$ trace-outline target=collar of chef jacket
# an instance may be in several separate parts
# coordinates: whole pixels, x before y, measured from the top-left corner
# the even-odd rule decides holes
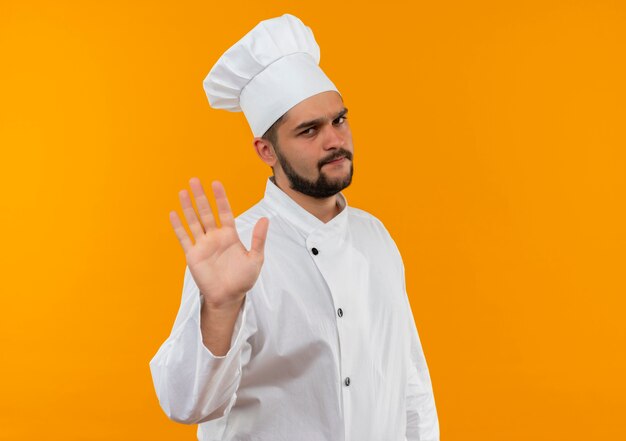
[[[291,224],[306,241],[307,247],[316,246],[324,246],[327,250],[329,246],[335,249],[342,242],[345,237],[348,223],[348,207],[347,200],[342,193],[338,193],[338,204],[342,210],[335,217],[325,223],[306,210],[284,192],[273,182],[271,178],[267,179],[264,201],[267,207]]]

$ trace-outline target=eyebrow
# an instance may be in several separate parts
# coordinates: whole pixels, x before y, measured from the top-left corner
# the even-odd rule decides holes
[[[303,129],[322,124],[327,118],[317,118],[317,119],[306,121],[300,124],[293,129],[293,132],[297,132]],[[348,111],[348,109],[344,107],[341,111],[337,113],[335,117],[332,118],[332,122],[337,119],[346,115]]]

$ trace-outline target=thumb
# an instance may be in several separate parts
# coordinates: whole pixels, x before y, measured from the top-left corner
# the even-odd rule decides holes
[[[269,224],[269,219],[265,217],[261,217],[257,222],[254,227],[252,235],[251,248],[249,253],[253,253],[259,257],[263,258],[264,251],[264,247],[267,235]]]

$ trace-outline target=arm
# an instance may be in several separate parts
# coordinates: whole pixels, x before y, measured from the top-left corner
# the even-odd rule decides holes
[[[415,324],[411,316],[411,336],[410,363],[408,376],[406,397],[407,413],[407,424],[406,433],[407,441],[439,441],[440,436],[438,418],[430,376]]]
[[[222,307],[216,307],[204,301],[204,296],[200,293],[201,304],[200,319],[200,327],[204,346],[213,354],[217,356],[224,356],[231,348],[234,329],[237,321],[240,315],[240,312],[245,300],[245,293],[241,294],[242,300],[235,302],[232,306]]]
[[[407,441],[439,441],[440,437],[438,417],[428,368],[412,313],[408,296],[406,296],[407,324],[410,341],[406,397],[407,420],[406,437]],[[404,268],[402,264],[402,274],[404,283]]]
[[[172,332],[150,363],[155,387],[161,405],[166,414],[175,421],[192,424],[210,420],[225,415],[234,403],[242,369],[241,354],[250,331],[250,307],[246,296],[258,278],[264,258],[264,246],[268,228],[268,218],[261,218],[254,227],[249,252],[239,239],[231,209],[222,184],[215,180],[212,185],[221,227],[217,222],[199,179],[193,177],[190,181],[199,214],[195,210],[186,189],[179,192],[183,212],[192,235],[190,237],[175,211],[170,212],[170,222],[185,253],[187,263],[181,305]]]
[[[406,409],[406,441],[439,441],[440,435],[438,418],[430,376],[413,315],[406,288],[405,270],[401,254],[397,246],[381,222],[380,224],[390,244],[391,252],[395,257],[400,273],[404,294],[404,314],[403,318],[406,335],[407,367],[406,393],[405,397]]]
[[[378,221],[383,234],[389,244],[390,252],[395,258],[397,266],[400,270],[398,274],[403,285],[404,313],[402,319],[405,330],[406,340],[407,363],[406,367],[407,373],[405,401],[406,405],[406,441],[439,441],[440,437],[438,417],[429,372],[415,323],[406,289],[405,270],[401,254],[396,244],[382,223]]]
[[[251,316],[248,312],[249,306],[244,304],[237,313],[224,355],[215,355],[203,342],[205,333],[209,328],[201,329],[202,314],[204,307],[199,291],[188,268],[186,268],[183,286],[182,302],[171,333],[150,362],[150,367],[156,392],[161,406],[168,417],[175,421],[188,424],[194,424],[223,416],[227,413],[234,402],[235,393],[240,381],[242,365],[241,357],[251,325]]]

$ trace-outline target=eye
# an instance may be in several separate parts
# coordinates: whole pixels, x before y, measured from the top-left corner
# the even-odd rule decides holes
[[[348,118],[344,115],[337,118],[333,121],[334,124],[339,125],[344,123],[347,119]]]
[[[312,135],[316,129],[315,127],[311,127],[299,133],[299,135]]]

